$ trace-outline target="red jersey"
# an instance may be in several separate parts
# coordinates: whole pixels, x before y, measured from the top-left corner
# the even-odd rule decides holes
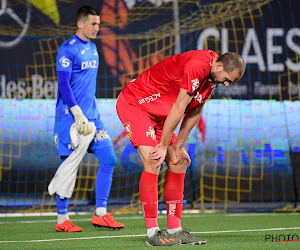
[[[210,50],[195,50],[175,55],[164,60],[151,67],[126,85],[122,91],[128,103],[139,107],[149,113],[152,117],[158,121],[164,121],[168,115],[178,95],[181,87],[195,97],[187,107],[185,113],[198,106],[206,100],[211,98],[211,93],[213,89],[212,82],[209,78],[212,64],[214,57],[218,57],[218,54]]]

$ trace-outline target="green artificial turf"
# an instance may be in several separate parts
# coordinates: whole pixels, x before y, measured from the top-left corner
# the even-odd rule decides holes
[[[70,218],[75,224],[83,228],[83,232],[75,233],[63,233],[55,231],[55,223],[56,217],[52,216],[28,217],[0,217],[0,249],[149,249],[145,244],[145,224],[142,215],[114,215],[115,219],[125,224],[125,228],[120,230],[115,230],[103,228],[95,228],[91,223],[92,215],[77,215]],[[254,213],[232,214],[226,213],[206,214],[202,213],[200,214],[183,214],[182,224],[183,228],[189,228],[195,235],[207,239],[207,244],[198,246],[189,246],[183,245],[177,247],[181,249],[201,248],[212,249],[300,249],[300,213]],[[161,229],[166,229],[166,215],[159,215],[158,223]],[[276,242],[276,236],[278,240],[289,240],[294,239],[295,241]]]

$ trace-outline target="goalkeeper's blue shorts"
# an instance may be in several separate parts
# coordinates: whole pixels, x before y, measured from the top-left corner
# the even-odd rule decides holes
[[[70,135],[70,129],[72,125],[74,122],[74,120],[63,120],[59,121],[55,121],[55,127],[54,140],[57,147],[57,149],[58,155],[63,156],[68,156],[72,153],[74,149],[72,147]],[[90,144],[88,150],[88,152],[92,152],[94,150],[101,148],[110,146],[113,147],[112,142],[110,137],[107,133],[104,125],[99,116],[98,118],[93,120],[89,120],[90,122],[94,122],[94,123],[96,127],[96,133],[94,138]]]

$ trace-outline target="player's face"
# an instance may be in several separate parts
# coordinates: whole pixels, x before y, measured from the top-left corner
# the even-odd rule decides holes
[[[218,62],[215,67],[212,67],[211,74],[211,78],[214,83],[214,84],[218,84],[222,83],[223,84],[227,87],[231,84],[229,83],[233,83],[239,80],[240,77],[239,70],[237,69],[229,73],[224,70],[223,65],[221,62]]]
[[[88,17],[87,19],[78,21],[78,26],[81,37],[82,38],[85,40],[95,39],[99,30],[100,20],[100,16],[92,15],[88,15]]]

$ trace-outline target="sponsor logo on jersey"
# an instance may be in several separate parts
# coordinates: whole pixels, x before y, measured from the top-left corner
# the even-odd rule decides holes
[[[95,134],[94,141],[95,142],[99,141],[99,142],[103,140],[107,139],[111,140],[110,136],[106,133],[107,132],[103,130],[99,130],[99,132]]]
[[[150,125],[148,129],[146,132],[146,137],[150,137],[149,136],[154,140],[156,140],[156,137],[154,127],[153,129]]]
[[[139,100],[138,102],[140,105],[144,103],[148,103],[154,101],[160,97],[161,97],[161,94],[159,93],[155,93],[157,94],[154,94],[150,96]]]
[[[129,123],[125,123],[124,126],[126,132],[129,139],[132,139],[133,136],[132,135],[131,126],[130,128],[130,123],[128,122]]]
[[[191,80],[192,84],[192,89],[194,93],[199,87],[199,82],[198,78]]]
[[[76,39],[72,39],[69,43],[71,45],[75,43]]]
[[[200,104],[203,103],[203,99],[202,94],[201,95],[198,91],[194,97],[195,100],[196,98],[196,102],[197,100]]]
[[[85,50],[82,50],[81,52],[82,56],[85,52]]]
[[[64,56],[59,59],[59,63],[60,63],[62,67],[66,68],[70,66],[70,60]]]
[[[86,61],[81,63],[81,68],[82,70],[92,68],[98,68],[98,65],[96,60],[91,60],[93,61]]]

